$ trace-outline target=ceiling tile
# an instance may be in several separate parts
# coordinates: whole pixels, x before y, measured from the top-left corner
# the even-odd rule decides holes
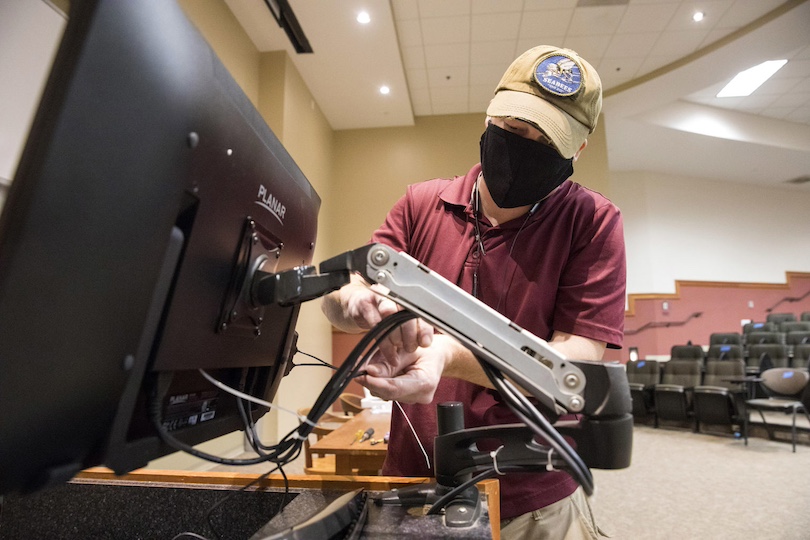
[[[487,86],[492,93],[500,80],[510,62],[506,64],[502,63],[483,65],[472,65],[470,68],[470,85],[480,85]]]
[[[591,35],[600,34],[612,34],[616,31],[628,6],[621,5],[619,6],[589,7],[577,8],[574,12],[568,31],[569,36]]]
[[[564,34],[554,35],[549,34],[541,38],[519,39],[516,46],[514,58],[517,58],[518,55],[538,45],[544,45],[563,46],[565,39]]]
[[[500,65],[502,71],[516,58],[515,45],[515,41],[491,41],[493,42],[479,43],[473,42],[471,45],[471,56],[470,54],[471,65],[479,65],[496,64]]]
[[[425,46],[425,54],[426,64],[428,68],[438,68],[452,66],[462,66],[466,67],[469,65],[470,51],[470,47],[469,43],[454,43],[456,44],[435,45]]]
[[[421,22],[417,19],[410,19],[406,20],[400,20],[396,22],[397,36],[400,47],[411,47],[423,45],[422,39]]]
[[[692,30],[679,32],[669,31],[663,32],[651,51],[650,55],[665,56],[670,56],[678,58],[688,55],[697,50],[704,39],[708,32],[703,30]]]
[[[439,1],[431,0],[419,0],[418,4],[420,16],[424,18],[463,15],[470,15],[470,4],[469,0],[443,0]]]
[[[455,67],[433,68],[428,70],[427,74],[429,83],[432,89],[454,87],[467,86],[469,81],[469,68],[465,66],[457,66]]]
[[[406,71],[407,78],[408,82],[408,87],[413,90],[421,89],[430,87],[429,86],[428,78],[427,74],[427,70],[423,69],[412,69]]]
[[[567,9],[572,9],[576,7],[578,0],[525,0],[524,7],[524,11],[539,11],[544,10]]]
[[[423,47],[419,46],[417,47],[402,47],[401,52],[403,63],[403,67],[407,70],[423,69],[426,67],[425,58],[425,52]]]
[[[419,18],[419,13],[417,0],[391,0],[391,5],[393,10],[394,20],[415,19]]]
[[[604,53],[606,57],[612,57],[629,56],[634,57],[645,56],[653,47],[659,37],[659,33],[654,32],[648,33],[636,33],[618,34],[614,35],[607,49]]]
[[[471,85],[469,93],[469,104],[470,112],[485,112],[488,105],[494,95],[495,84],[491,85]]]
[[[718,22],[718,25],[725,27],[740,27],[768,13],[783,4],[785,0],[758,0],[754,1],[748,0],[738,0],[733,3],[730,9],[725,11]]]
[[[489,13],[522,12],[524,3],[523,0],[472,0],[472,13],[475,14]]]
[[[629,5],[623,16],[617,29],[617,32],[627,33],[656,32],[662,31],[666,28],[678,7],[676,3],[669,2],[658,4],[641,4]]]
[[[545,38],[548,36],[564,36],[570,24],[574,9],[565,9],[563,10],[550,10],[542,12],[525,12],[521,21],[518,38],[522,40],[527,39],[531,39],[536,41],[536,43],[546,43]]]
[[[646,57],[635,57],[626,56],[610,57],[606,56],[595,66],[602,80],[603,88],[607,89],[618,85],[633,79],[643,63]]]
[[[426,45],[445,44],[450,43],[469,42],[470,38],[470,16],[454,16],[452,17],[439,17],[422,19],[422,33],[423,43]]]
[[[698,2],[687,1],[681,3],[666,30],[677,31],[702,30],[708,31],[716,27],[736,27],[739,25],[727,24],[721,24],[725,13],[730,10],[733,0],[702,0]],[[696,11],[702,11],[704,14],[704,19],[696,23],[692,17]]]
[[[515,29],[520,27],[521,13],[489,13],[489,14],[472,15],[471,37],[473,42],[492,41],[497,41],[507,39],[515,40]]]
[[[594,64],[598,64],[608,47],[611,40],[611,35],[594,35],[588,36],[582,35],[580,36],[570,36],[565,39],[563,46],[575,51],[590,63]]]

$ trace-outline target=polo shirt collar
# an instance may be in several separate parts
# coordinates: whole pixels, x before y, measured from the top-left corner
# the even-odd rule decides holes
[[[464,207],[471,211],[471,200],[472,192],[475,182],[481,171],[480,163],[472,167],[468,173],[459,181],[450,182],[439,194],[439,198],[445,203],[450,205]]]

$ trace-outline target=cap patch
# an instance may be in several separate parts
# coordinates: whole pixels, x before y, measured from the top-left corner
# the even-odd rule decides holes
[[[554,54],[540,60],[535,68],[534,77],[536,81],[543,89],[556,96],[565,97],[575,95],[582,88],[582,70],[580,65],[569,56],[558,54]]]

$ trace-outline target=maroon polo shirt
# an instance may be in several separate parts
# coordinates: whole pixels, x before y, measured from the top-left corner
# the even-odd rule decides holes
[[[468,292],[472,292],[473,276],[477,274],[478,298],[542,339],[549,339],[555,330],[606,342],[610,348],[622,346],[625,304],[625,256],[622,221],[618,208],[601,195],[568,180],[544,201],[535,213],[494,227],[483,217],[479,223],[485,255],[478,254],[470,195],[481,168],[478,164],[464,176],[433,180],[410,186],[405,196],[398,201],[371,239],[407,253]],[[433,440],[436,434],[436,403],[459,400],[465,404],[465,426],[469,427],[518,422],[496,391],[456,379],[443,378],[431,405],[402,405],[431,459],[429,467],[398,407],[394,407],[388,455],[382,473],[397,476],[432,476]],[[534,474],[511,474],[501,479],[501,515],[505,520],[551,504],[571,494],[578,486],[568,474],[561,472]]]

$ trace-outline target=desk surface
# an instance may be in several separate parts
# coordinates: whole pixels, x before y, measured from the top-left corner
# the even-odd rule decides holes
[[[371,440],[360,442],[355,442],[357,431],[363,432],[370,428],[375,429],[371,439],[382,440],[390,429],[391,413],[374,413],[369,410],[365,410],[325,436],[310,447],[315,451],[337,454],[355,454],[385,456],[388,446],[384,441],[373,445]]]
[[[319,455],[330,454],[335,456],[335,475],[350,475],[354,474],[377,475],[382,467],[388,448],[387,443],[381,442],[372,445],[372,440],[383,440],[390,427],[390,413],[373,413],[369,410],[365,410],[358,415],[328,434],[311,446],[310,451]],[[372,427],[374,431],[371,439],[361,442],[357,441],[357,432],[363,432]]]

